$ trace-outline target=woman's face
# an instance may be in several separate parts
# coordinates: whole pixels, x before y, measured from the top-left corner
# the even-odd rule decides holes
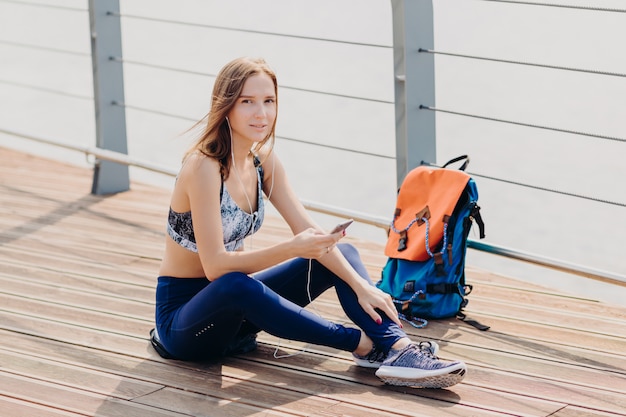
[[[245,82],[241,94],[236,101],[228,116],[234,141],[238,141],[245,140],[250,142],[250,146],[267,138],[270,133],[277,115],[276,99],[273,81],[266,73],[261,73],[249,77]]]

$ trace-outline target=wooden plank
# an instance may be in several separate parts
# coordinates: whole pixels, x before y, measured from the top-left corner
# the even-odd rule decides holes
[[[184,409],[194,415],[201,415],[203,409],[214,409],[215,403],[221,407],[234,401],[238,398],[252,398],[257,408],[264,401],[266,407],[278,407],[281,403],[290,404],[290,408],[308,410],[323,410],[338,403],[335,401],[317,398],[306,395],[297,395],[290,390],[286,392],[264,385],[256,388],[260,392],[252,392],[254,385],[245,380],[221,377],[208,378],[204,375],[193,376],[184,374],[185,370],[179,366],[177,362],[164,363],[139,361],[111,354],[101,355],[77,347],[63,346],[49,341],[44,344],[50,344],[49,351],[42,350],[43,344],[34,341],[28,344],[24,338],[8,335],[15,349],[29,352],[29,355],[41,355],[48,356],[52,353],[58,360],[69,361],[75,366],[79,365],[98,368],[116,374],[123,374],[146,380],[165,380],[171,386],[179,386],[179,389],[159,391],[148,397],[144,396],[138,400],[143,403],[168,408],[167,404],[180,411]],[[202,399],[203,395],[198,394],[198,391],[220,395],[222,397],[212,397],[207,401]],[[191,367],[189,371],[197,375],[197,369]],[[354,413],[354,407],[347,407],[352,409],[352,415],[361,415]],[[283,413],[271,413],[279,416]],[[297,411],[296,415],[304,415]],[[249,373],[246,378],[253,376]]]
[[[41,406],[66,411],[72,413],[90,416],[131,417],[143,417],[147,416],[162,417],[176,417],[185,416],[183,414],[122,400],[64,386],[57,385],[46,382],[7,373],[0,371],[0,394],[9,397]]]
[[[118,232],[113,228],[121,229],[115,225],[111,224],[99,227],[102,221],[88,220],[84,222],[73,222],[63,221],[53,225],[49,219],[24,221],[19,227],[3,230],[4,242],[13,242],[17,245],[23,246],[25,242],[41,243],[64,247],[65,245],[69,249],[84,247],[120,255],[133,256],[144,256],[154,258],[159,257],[164,240],[164,235],[161,230],[155,230],[137,227],[122,229]],[[13,225],[17,225],[17,220],[13,218]]]
[[[543,375],[531,374],[522,365],[522,370],[517,370],[515,366],[494,368],[482,366],[476,362],[481,360],[480,355],[470,355],[466,358],[468,365],[468,375],[462,384],[454,389],[455,394],[463,395],[464,403],[473,401],[476,395],[473,391],[468,392],[461,390],[470,386],[474,389],[480,387],[487,390],[483,398],[488,397],[495,392],[496,398],[490,399],[489,404],[506,409],[501,404],[507,393],[517,395],[525,395],[532,398],[548,401],[561,401],[561,398],[567,398],[570,404],[619,412],[626,409],[626,398],[623,383],[626,380],[622,377],[607,381],[602,381],[604,385],[595,385],[591,382],[603,378],[607,374],[603,372],[594,373],[590,371],[582,377],[573,376],[569,379],[558,373],[561,366],[550,368]],[[320,359],[310,355],[299,355],[298,359],[288,358],[281,359],[283,366],[291,366],[304,369],[318,370],[327,375],[332,373],[347,372],[338,365],[333,369],[330,364],[332,360],[324,360],[321,367],[319,363]],[[252,358],[263,363],[271,363],[272,359],[266,359],[269,355],[262,355],[257,352],[241,358]],[[501,361],[520,361],[515,356],[505,357]],[[316,347],[307,347],[308,352],[316,352]],[[528,407],[533,406],[533,400],[527,400]],[[351,361],[346,358],[345,364],[351,365]],[[557,375],[550,375],[551,371],[556,371]],[[482,353],[486,356],[494,355],[489,353]],[[458,358],[458,353],[451,355]],[[265,338],[260,339],[269,344]],[[518,406],[517,412],[522,411]],[[533,361],[532,358],[524,361]],[[480,348],[474,350],[481,352]],[[375,380],[370,383],[375,384]]]
[[[270,377],[276,380],[271,384],[282,384],[286,381],[291,381],[289,386],[293,387],[294,385],[290,378],[284,374],[283,368],[285,367],[285,362],[281,361],[279,365],[282,369],[278,370],[274,369],[270,370],[265,369],[258,372],[258,374],[262,375],[266,378]],[[298,372],[304,373],[308,376],[301,382],[306,385],[305,392],[310,393],[311,386],[321,389],[320,390],[328,389],[326,387],[334,385],[333,383],[326,380],[320,384],[310,378],[310,367],[308,366],[298,370]],[[559,408],[562,405],[551,405],[548,403],[544,404],[547,408],[537,406],[537,401],[531,400],[525,402],[531,405],[529,405],[524,407],[532,410],[541,409],[547,412],[552,411]],[[117,335],[111,335],[111,337],[105,338],[99,338],[102,349],[111,350],[112,339]],[[79,328],[71,332],[71,336],[75,336],[79,333],[85,332]],[[499,394],[494,396],[494,400],[502,401],[502,398],[506,397]],[[336,375],[332,375],[337,379],[347,378],[345,375]],[[515,404],[519,402],[519,399],[509,401],[509,405]],[[380,387],[380,382],[375,379],[375,377],[371,376],[372,380]],[[484,398],[487,392],[487,391],[474,395],[479,395]],[[233,372],[236,374],[241,371],[237,368],[233,368]],[[435,395],[442,395],[440,391],[435,391]],[[249,364],[245,365],[245,369],[251,369]],[[227,370],[223,369],[221,374],[225,375]],[[348,367],[354,368],[351,362]],[[467,393],[466,397],[474,397]],[[328,375],[328,369],[323,372]],[[50,326],[46,326],[46,330],[49,330]],[[71,340],[73,343],[77,343],[78,341]],[[458,415],[467,415],[462,412]],[[32,326],[32,320],[28,324]],[[200,366],[197,364],[192,364],[195,366]],[[89,346],[86,342],[85,346]],[[146,350],[144,346],[142,350]],[[68,337],[64,337],[65,340]],[[543,403],[540,400],[539,403]]]
[[[495,301],[488,299],[475,298],[471,300],[472,308],[467,310],[470,315],[477,311],[484,315],[491,315],[497,317],[515,318],[519,321],[534,322],[549,327],[572,329],[576,329],[587,334],[613,335],[626,338],[626,320],[607,316],[578,313],[573,305],[571,309],[561,310],[556,309],[540,304],[519,304],[515,302]]]
[[[250,378],[242,375],[243,369],[255,376],[259,383],[270,386],[289,386],[289,390],[296,390],[307,395],[317,395],[321,392],[334,392],[333,398],[345,401],[353,395],[355,387],[345,385],[357,382],[359,387],[364,383],[368,385],[367,389],[358,388],[357,392],[360,397],[366,396],[367,400],[360,401],[376,403],[377,394],[375,388],[383,390],[385,397],[385,407],[389,406],[391,410],[407,407],[405,395],[393,400],[392,391],[404,394],[410,393],[419,396],[422,407],[426,407],[423,401],[443,400],[473,409],[481,401],[477,399],[489,399],[490,406],[480,408],[502,412],[511,407],[522,414],[533,415],[539,410],[546,415],[562,407],[564,404],[533,398],[526,398],[522,401],[516,394],[500,393],[492,393],[488,390],[476,389],[469,382],[448,390],[408,390],[401,388],[385,387],[369,372],[369,380],[364,380],[362,373],[368,371],[357,367],[349,360],[339,365],[335,362],[333,370],[326,367],[314,374],[310,373],[313,368],[309,362],[304,365],[288,366],[286,360],[279,360],[273,364],[261,361],[234,366],[224,366],[234,360],[239,361],[244,360],[227,358],[220,370],[215,368],[215,364],[190,363],[179,363],[179,366],[193,366],[196,371],[201,370],[212,374],[219,379],[228,376],[241,379]],[[120,337],[112,334],[106,338],[98,338],[101,348],[110,351],[115,339]],[[447,409],[446,413],[431,411],[431,415],[467,415],[467,410],[457,413]],[[80,333],[89,333],[90,331],[79,328],[71,331],[71,336],[75,338]],[[36,321],[31,319],[28,323],[31,329]],[[137,354],[145,350],[145,346],[140,349],[138,344]],[[322,364],[328,366],[327,358],[323,358]],[[360,372],[359,377],[355,378],[352,372]],[[309,355],[297,357],[300,362]],[[55,322],[45,329],[57,326]],[[441,405],[432,407],[439,411]],[[462,396],[456,393],[459,389],[463,394]],[[70,336],[69,334],[62,339],[67,340]],[[127,346],[126,353],[132,353]],[[72,343],[79,343],[76,338]],[[387,402],[394,402],[391,407]],[[90,346],[87,342],[82,346]],[[340,374],[338,367],[342,367]]]
[[[108,295],[133,300],[154,302],[154,285],[145,285],[141,283],[109,280],[94,276],[93,277],[82,275],[73,274],[63,271],[46,269],[42,269],[35,265],[29,264],[10,264],[3,262],[3,272],[0,272],[0,276],[7,280],[22,281],[44,285],[57,288],[104,295]]]
[[[59,273],[67,273],[76,276],[91,276],[100,279],[142,284],[155,283],[156,277],[149,277],[144,269],[139,268],[136,264],[124,265],[120,265],[100,263],[80,259],[68,259],[65,257],[40,253],[34,251],[30,254],[23,251],[16,251],[11,248],[4,248],[0,253],[0,262],[12,265],[22,266],[37,265],[44,270],[48,270],[55,271]]]
[[[538,355],[561,361],[579,361],[586,366],[609,370],[624,369],[626,346],[626,340],[618,336],[598,334],[586,334],[575,329],[566,329],[519,321],[514,319],[503,319],[486,316],[476,316],[484,323],[488,323],[494,327],[486,333],[479,333],[465,324],[451,320],[431,321],[428,326],[419,333],[409,329],[409,334],[420,334],[424,337],[438,339],[442,334],[446,337],[451,338],[455,332],[457,338],[463,338],[464,343],[476,346],[482,346],[495,350],[501,350],[523,355]]]
[[[556,311],[569,312],[580,317],[590,316],[593,317],[601,317],[618,322],[626,319],[626,310],[621,306],[617,306],[598,302],[598,301],[555,293],[554,291],[547,288],[527,287],[522,288],[518,280],[516,288],[509,285],[495,285],[491,282],[475,280],[474,292],[469,296],[472,300],[477,299],[481,299],[505,301],[511,301],[519,305],[524,305],[541,306]],[[481,274],[480,277],[485,276]]]
[[[490,366],[499,367],[501,363],[507,363],[510,368],[519,367],[519,372],[535,372],[539,375],[551,375],[555,372],[560,372],[560,378],[571,378],[586,381],[609,390],[623,381],[623,376],[616,375],[594,374],[587,366],[581,370],[574,368],[564,374],[563,359],[555,365],[552,360],[548,360],[540,351],[547,350],[549,346],[544,345],[540,348],[535,348],[539,353],[535,355],[537,362],[536,366],[529,366],[528,360],[516,361],[517,357],[508,357],[509,353],[487,351],[483,348],[468,352],[468,347],[458,348],[452,347],[449,351],[454,352],[454,356],[463,358],[469,363],[489,364]],[[41,315],[72,325],[82,326],[89,328],[97,325],[102,319],[100,314],[95,314],[93,319],[89,319],[90,314],[81,314],[82,321],[78,323],[66,320],[75,315],[73,307],[67,314],[61,315],[55,312],[59,307],[53,306],[51,310]],[[24,301],[17,299],[12,303],[9,298],[5,303],[7,309],[13,307],[15,311],[30,315],[37,311],[37,308],[44,308],[40,305],[32,306],[32,300]],[[144,328],[146,325],[130,323],[126,326],[119,326],[109,330],[124,334],[133,334],[133,329]],[[145,322],[150,323],[152,310],[146,311]],[[86,298],[86,304],[98,305],[90,298]],[[576,357],[573,363],[580,364],[580,357]],[[611,363],[609,362],[601,368],[607,369]],[[113,307],[113,311],[122,309]],[[528,351],[523,353],[530,355]]]
[[[13,296],[3,295],[1,297],[5,310],[30,315],[37,315],[73,325],[90,328],[95,326],[103,320],[101,312],[106,310],[106,301],[98,302],[99,296],[95,295],[85,295],[80,304],[73,306],[46,305],[43,300],[23,299]],[[484,364],[487,363],[493,366],[497,366],[497,359],[504,356],[499,362],[508,362],[511,367],[517,357],[509,358],[507,353],[490,351],[485,353],[482,359],[484,348],[467,353],[468,347],[456,348],[458,356],[464,358],[469,362],[479,360]],[[115,322],[115,327],[108,330],[123,334],[131,334],[138,329],[144,327],[143,323],[133,323],[127,311],[126,315]],[[551,369],[553,361],[549,360],[547,364],[540,363],[530,368],[541,374],[545,372],[552,373]],[[107,301],[112,304],[111,309],[117,313],[126,311],[122,304],[114,300]],[[602,376],[597,383],[609,387],[615,383],[614,378]],[[582,380],[595,381],[592,375],[585,367]],[[145,322],[151,322],[152,309],[146,309],[144,316]],[[522,360],[519,366],[527,370],[529,366],[526,360]],[[23,291],[27,295],[37,290],[27,289]],[[546,359],[540,354],[537,360],[542,361]],[[13,287],[9,281],[7,285],[9,290]],[[77,310],[82,310],[81,316],[77,316]],[[89,311],[84,310],[86,306],[91,306]],[[102,305],[101,310],[96,309],[98,305]],[[62,297],[64,303],[69,302]],[[76,317],[80,317],[80,321],[76,321]],[[559,368],[563,373],[563,367]],[[101,328],[107,330],[106,326]]]
[[[25,401],[0,395],[0,415],[9,417],[31,417],[35,416],[40,417],[58,417],[62,416],[67,417],[84,417],[84,414],[78,414],[67,411],[44,406],[27,401]]]
[[[28,344],[22,336],[9,336],[13,348],[30,355],[53,356],[64,362],[69,362],[75,367],[80,365],[123,376],[137,378],[143,381],[158,381],[178,389],[177,393],[190,392],[223,399],[228,402],[238,399],[242,402],[250,401],[284,411],[286,403],[294,409],[290,412],[300,415],[302,411],[319,413],[331,406],[341,405],[341,409],[352,410],[348,415],[368,415],[360,408],[373,406],[363,396],[370,395],[380,415],[453,415],[466,416],[471,408],[458,407],[460,411],[441,411],[442,403],[418,398],[421,412],[414,411],[416,398],[412,399],[401,393],[389,391],[387,386],[378,388],[374,386],[357,388],[353,384],[315,376],[305,372],[297,372],[298,379],[293,379],[293,371],[259,369],[255,362],[239,363],[240,359],[232,358],[222,364],[208,363],[186,363],[175,361],[152,362],[138,361],[110,354],[97,354],[86,349],[67,345],[57,347],[57,343],[46,341],[48,349],[42,349],[44,344],[34,341]],[[156,406],[165,401],[160,397],[162,390],[138,400]],[[381,394],[390,399],[394,399],[393,406],[375,403]],[[489,412],[471,411],[473,416],[500,415]],[[335,397],[342,395],[347,397],[344,402]],[[289,387],[285,393],[282,387]],[[450,403],[443,408],[450,408]]]
[[[335,398],[356,398],[364,403],[374,404],[384,395],[384,409],[395,410],[406,409],[410,397],[422,407],[428,401],[441,401],[436,415],[480,415],[478,409],[491,413],[514,413],[518,415],[547,415],[561,408],[563,404],[558,402],[546,401],[542,399],[522,397],[515,393],[495,392],[475,386],[469,381],[445,390],[432,390],[385,386],[380,383],[371,370],[360,368],[349,362],[341,364],[335,363],[335,370],[328,369],[327,360],[313,357],[311,354],[297,357],[279,360],[281,369],[290,369],[294,372],[304,372],[307,387],[316,391],[323,390],[326,385],[322,379],[333,377],[335,381],[339,381],[347,376],[351,378],[349,382],[358,381],[362,384],[368,384],[369,388],[364,389],[359,385],[347,385],[341,388],[336,388],[332,391]],[[266,376],[273,375],[269,368],[276,362],[260,351],[250,355],[245,355],[245,359],[258,355],[263,357],[255,360],[256,365],[245,365],[248,370],[258,369],[257,374]],[[383,403],[377,407],[383,407]]]
[[[161,408],[162,401],[152,401],[149,399],[155,397],[160,399],[163,395],[164,386],[129,377],[123,377],[101,371],[96,371],[65,363],[61,363],[11,352],[0,352],[0,364],[5,372],[65,387],[70,387],[80,390],[84,390],[124,400],[131,400],[143,404]],[[258,400],[256,404],[244,406],[240,403],[236,404],[237,408],[260,410],[268,407]],[[185,398],[193,395],[181,390],[176,390],[179,403],[187,403],[190,398]],[[248,396],[254,398],[265,398],[262,394],[270,394],[266,388],[263,392],[259,392]],[[287,397],[282,395],[283,399],[290,403],[294,401],[294,395]],[[213,406],[224,404],[221,398],[215,398]],[[186,412],[178,407],[164,407],[173,411]],[[280,396],[281,391],[277,391],[271,396],[272,400]],[[217,387],[216,391],[224,390],[224,381],[222,381],[221,387]],[[201,410],[196,409],[192,415],[200,415]],[[186,390],[193,388],[190,384]],[[170,401],[168,396],[166,401]]]
[[[318,346],[308,346],[306,351],[290,358],[276,359],[271,355],[278,346],[281,352],[296,352],[304,344],[282,341],[261,332],[258,352],[211,363],[167,361],[157,356],[146,339],[153,322],[154,288],[162,248],[169,190],[133,183],[131,192],[107,196],[90,196],[90,177],[85,170],[0,149],[5,163],[0,168],[0,259],[0,364],[4,381],[16,381],[17,392],[0,393],[0,406],[21,412],[41,409],[43,416],[67,412],[92,416],[94,408],[106,415],[141,415],[147,410],[198,415],[349,415],[446,415],[611,416],[626,415],[626,308],[561,294],[545,287],[467,267],[467,278],[474,286],[467,312],[493,328],[482,333],[454,319],[432,320],[425,329],[404,328],[415,340],[432,339],[440,342],[442,358],[462,358],[468,363],[469,373],[463,383],[446,390],[420,390],[383,386],[370,369],[356,367],[349,353]],[[283,220],[268,215],[262,231],[248,244],[258,248],[291,236]],[[386,259],[379,244],[351,239],[359,248],[374,281]],[[348,322],[332,290],[311,305],[319,314],[341,322]],[[132,399],[134,389],[151,386],[164,388],[140,393]],[[73,402],[85,399],[88,406],[75,408]],[[71,402],[54,401],[56,396],[67,396]]]
[[[227,399],[170,388],[166,388],[161,392],[146,396],[136,401],[153,407],[170,409],[188,415],[202,417],[227,416],[231,417],[258,416],[279,416],[284,417],[309,415],[302,411],[307,408],[298,403],[286,403],[292,407],[282,407],[268,408],[263,399],[268,398],[269,392],[265,395],[261,392],[255,393],[260,395],[252,404],[245,402],[249,395],[241,398]],[[284,413],[280,408],[289,408]],[[229,391],[226,386],[225,391]]]
[[[163,385],[120,376],[114,374],[58,362],[43,358],[38,358],[12,351],[0,350],[0,363],[3,372],[47,382],[52,384],[65,386],[96,393],[113,396],[117,398],[129,400],[161,390]]]
[[[28,310],[28,309],[27,308],[27,310]]]
[[[102,351],[123,352],[141,352],[145,355],[154,357],[158,356],[150,347],[147,339],[149,330],[152,326],[148,322],[142,326],[136,325],[142,329],[141,336],[133,336],[116,332],[103,332],[93,328],[88,330],[82,326],[72,325],[55,320],[35,317],[31,315],[13,313],[0,309],[0,329],[41,338],[60,341],[65,343],[88,347],[92,346]]]
[[[28,307],[24,309],[26,310],[24,311],[28,311],[31,309]]]
[[[431,320],[425,328],[419,329],[406,325],[404,330],[416,340],[434,339],[446,345],[450,340],[462,338],[463,344],[496,351],[503,351],[528,356],[537,356],[565,362],[572,362],[610,371],[626,368],[626,358],[623,354],[626,350],[626,339],[616,335],[608,335],[589,333],[585,335],[585,344],[580,343],[581,333],[579,329],[570,329],[544,325],[544,323],[518,320],[515,316],[507,319],[486,315],[478,315],[482,322],[492,325],[492,329],[487,332],[481,332],[455,319]],[[333,292],[329,291],[313,303],[315,310],[324,316],[340,322],[350,322],[342,310],[338,308],[338,301]]]
[[[147,317],[143,319],[117,315],[113,309],[109,312],[90,311],[73,307],[50,303],[43,303],[23,298],[10,296],[5,294],[0,294],[0,305],[2,305],[1,311],[6,314],[11,314],[15,316],[30,317],[74,327],[77,328],[88,328],[99,329],[105,332],[115,333],[121,335],[131,336],[135,334],[139,334],[147,327],[151,327],[151,319]]]
[[[51,245],[48,249],[64,247],[75,250],[86,247],[101,250],[115,254],[130,256],[141,256],[151,258],[156,258],[160,255],[164,239],[163,231],[143,228],[136,226],[131,230],[123,229],[119,232],[115,232],[115,226],[109,225],[103,225],[99,226],[101,222],[93,220],[87,220],[81,223],[64,221],[53,225],[54,220],[47,218],[39,220],[24,220],[20,222],[18,219],[10,218],[4,222],[11,222],[12,228],[6,228],[2,231],[4,243],[12,242],[16,245],[26,245],[22,242],[32,241],[34,245],[40,243]]]
[[[0,293],[17,300],[23,299],[25,309],[19,310],[34,312],[33,308],[27,311],[33,304],[40,305],[46,305],[51,304],[64,306],[72,309],[69,315],[78,315],[76,310],[85,312],[90,311],[124,317],[139,320],[154,320],[154,303],[150,303],[146,300],[135,300],[115,295],[97,293],[96,291],[85,292],[69,289],[61,288],[57,286],[34,283],[24,280],[7,279],[0,274]],[[11,301],[3,306],[10,311]]]
[[[6,216],[12,216],[17,220],[30,221],[34,224],[48,224],[53,225],[65,222],[65,223],[78,225],[85,224],[89,221],[97,221],[134,227],[138,230],[151,230],[156,231],[158,226],[163,224],[167,217],[168,201],[163,201],[161,210],[154,210],[159,206],[141,207],[141,204],[123,200],[116,196],[95,196],[88,194],[71,196],[75,199],[69,201],[63,200],[46,199],[47,197],[37,195],[43,202],[31,199],[27,200],[17,198],[11,199],[11,205],[2,207],[2,213]],[[110,213],[114,211],[122,217],[116,218],[110,217]]]
[[[622,416],[626,414],[622,413],[617,414],[604,412],[604,411],[586,408],[577,407],[573,406],[566,406],[553,414],[549,417],[609,417]]]

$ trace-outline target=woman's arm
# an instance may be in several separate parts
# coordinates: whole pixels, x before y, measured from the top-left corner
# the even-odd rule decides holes
[[[223,241],[223,235],[220,202],[221,179],[218,161],[199,155],[192,155],[184,166],[179,175],[177,186],[187,197],[192,215],[193,226],[200,260],[205,276],[210,280],[216,279],[227,273],[236,271],[250,274],[278,264],[288,259],[298,257],[317,258],[326,253],[326,248],[333,246],[337,240],[332,236],[316,233],[312,230],[308,230],[286,241],[267,248],[247,251],[238,251],[232,252],[226,251]]]

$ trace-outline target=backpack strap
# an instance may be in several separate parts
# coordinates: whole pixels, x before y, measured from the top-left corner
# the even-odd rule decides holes
[[[480,237],[481,239],[485,238],[485,227],[480,211],[480,206],[476,205],[475,204],[471,211],[470,216],[473,220],[475,220],[479,228]]]
[[[468,155],[462,155],[457,157],[450,160],[443,165],[442,168],[446,168],[449,165],[462,160],[466,160],[465,161],[458,169],[462,171],[466,171],[465,170],[468,165],[470,161],[470,159]]]
[[[459,293],[459,287],[457,283],[439,283],[435,284],[426,284],[426,292],[436,294],[444,294]]]
[[[458,319],[474,327],[479,330],[484,331],[490,330],[490,326],[484,325],[479,322],[476,320],[467,317],[464,313],[460,312],[458,312],[456,316]]]

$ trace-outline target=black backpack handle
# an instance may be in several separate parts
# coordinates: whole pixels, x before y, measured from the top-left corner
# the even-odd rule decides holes
[[[470,161],[470,159],[468,155],[462,155],[457,157],[450,160],[443,165],[442,168],[445,168],[449,165],[462,160],[466,160],[465,161],[458,169],[464,172]]]

